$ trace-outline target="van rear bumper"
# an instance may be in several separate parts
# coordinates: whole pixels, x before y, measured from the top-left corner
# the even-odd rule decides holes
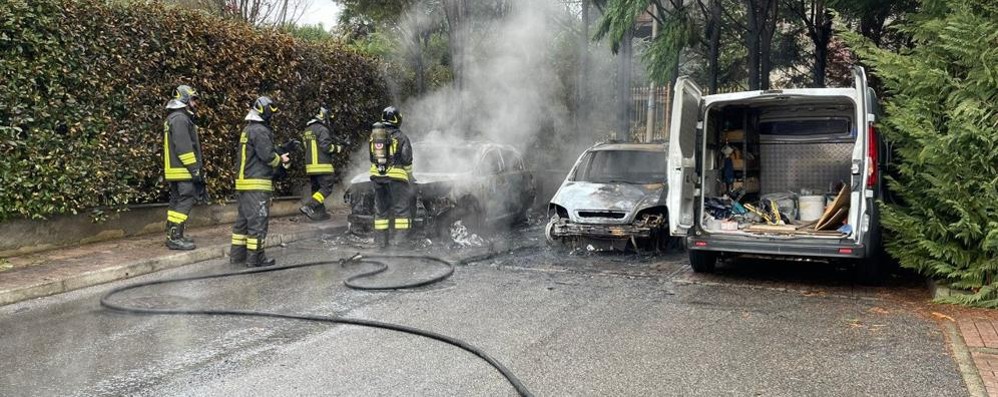
[[[849,241],[837,240],[825,241],[812,239],[808,240],[793,240],[758,238],[731,236],[702,235],[700,236],[690,236],[686,238],[687,249],[701,251],[783,257],[809,257],[855,259],[861,259],[867,257],[867,246]]]

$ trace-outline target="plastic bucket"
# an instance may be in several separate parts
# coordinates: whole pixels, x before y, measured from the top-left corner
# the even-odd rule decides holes
[[[799,198],[800,218],[801,221],[817,221],[822,215],[825,208],[825,197],[820,195],[813,195],[809,196],[802,196]]]

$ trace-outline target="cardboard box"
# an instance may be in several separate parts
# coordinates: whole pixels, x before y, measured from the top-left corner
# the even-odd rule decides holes
[[[744,130],[738,129],[740,130],[730,130],[724,132],[724,139],[729,142],[739,142],[744,141],[745,137]]]

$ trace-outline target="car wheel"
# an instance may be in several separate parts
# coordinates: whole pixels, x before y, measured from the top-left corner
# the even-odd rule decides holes
[[[717,254],[713,252],[694,250],[689,250],[689,262],[694,272],[699,273],[712,273],[714,272],[717,259]]]
[[[561,239],[553,235],[553,231],[554,225],[558,222],[559,218],[557,216],[553,216],[549,221],[545,227],[545,237],[548,244],[553,245],[561,245]]]

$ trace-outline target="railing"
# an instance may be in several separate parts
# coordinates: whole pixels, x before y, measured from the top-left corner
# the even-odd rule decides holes
[[[653,91],[648,86],[632,88],[630,112],[630,136],[633,141],[648,142],[649,112],[651,111],[653,115],[651,127],[651,140],[668,140],[668,127],[671,104],[668,87],[662,86],[656,86]]]

